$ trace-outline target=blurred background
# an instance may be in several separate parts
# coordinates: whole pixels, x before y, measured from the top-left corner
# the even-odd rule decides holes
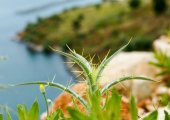
[[[170,0],[28,0],[17,0],[13,1],[5,0],[0,0],[0,55],[6,57],[6,60],[0,62],[0,83],[3,88],[5,84],[13,84],[34,81],[51,81],[55,77],[54,81],[65,85],[69,82],[74,83],[76,82],[75,77],[70,71],[64,62],[64,58],[54,53],[48,46],[66,51],[68,51],[67,44],[71,49],[75,49],[80,54],[83,50],[83,55],[88,57],[94,55],[98,56],[102,59],[110,49],[110,55],[123,45],[127,43],[132,38],[131,44],[126,49],[126,51],[148,51],[152,50],[152,41],[163,35],[170,36]],[[45,105],[40,92],[37,86],[31,87],[23,87],[6,89],[0,89],[0,106],[8,106],[15,111],[16,109],[16,104],[25,104],[29,106],[37,97],[40,103],[41,112],[45,111]],[[47,94],[49,99],[54,100],[57,95],[61,92],[55,89],[47,88]],[[99,58],[95,57],[94,62],[99,63]],[[13,112],[13,118],[16,119],[15,112]]]

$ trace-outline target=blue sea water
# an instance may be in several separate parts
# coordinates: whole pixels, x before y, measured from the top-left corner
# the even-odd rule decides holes
[[[64,2],[60,1],[48,0],[0,0],[0,55],[8,58],[4,61],[0,61],[0,84],[14,84],[35,81],[43,81],[52,80],[55,74],[56,76],[55,82],[65,85],[70,81],[75,82],[75,78],[68,70],[61,56],[54,54],[48,55],[40,53],[33,53],[28,50],[25,44],[19,42],[13,41],[13,40],[18,32],[23,30],[27,23],[36,21],[37,17],[46,17],[51,15],[55,13],[58,13],[66,9],[77,6],[82,6],[90,4],[94,4],[101,1],[99,0],[65,0]],[[40,107],[40,112],[45,111],[45,106],[43,98],[39,90],[38,86],[25,86],[21,87],[17,87],[0,90],[0,105],[7,105],[15,111],[17,104],[25,104],[29,107],[35,99],[38,99]],[[62,91],[48,87],[47,91],[47,95],[49,99],[54,100],[55,98]],[[17,116],[15,112],[12,113],[13,120],[17,120]]]

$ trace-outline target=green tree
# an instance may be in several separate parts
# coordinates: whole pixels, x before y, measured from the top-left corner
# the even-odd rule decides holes
[[[129,0],[129,6],[133,9],[135,9],[139,7],[141,3],[141,1],[139,0]]]
[[[161,14],[165,12],[167,8],[167,4],[166,0],[153,0],[153,8],[156,14]]]
[[[83,14],[79,14],[75,20],[74,20],[72,25],[74,30],[79,30],[81,27],[81,22],[83,21],[84,17],[84,15]]]

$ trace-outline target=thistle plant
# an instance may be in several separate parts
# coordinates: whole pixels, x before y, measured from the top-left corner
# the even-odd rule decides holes
[[[131,80],[147,80],[152,81],[151,79],[144,77],[142,77],[128,76],[117,79],[115,79],[111,82],[101,88],[99,87],[100,85],[99,80],[104,69],[111,59],[123,50],[128,44],[121,48],[116,52],[114,54],[107,58],[107,56],[104,58],[100,65],[97,66],[87,61],[87,59],[82,56],[81,55],[76,53],[75,51],[70,49],[70,53],[66,53],[58,50],[53,49],[56,53],[60,54],[70,59],[74,62],[82,69],[85,81],[86,82],[88,86],[87,95],[87,100],[86,100],[70,88],[57,83],[51,82],[46,82],[42,81],[25,83],[21,84],[14,85],[14,86],[31,85],[43,85],[57,88],[69,93],[84,106],[86,114],[82,113],[79,112],[81,111],[77,111],[74,109],[68,109],[69,112],[72,117],[76,117],[77,115],[75,114],[83,114],[81,115],[85,117],[83,118],[77,118],[77,120],[83,120],[86,118],[93,120],[106,120],[104,119],[110,120],[114,118],[116,120],[120,120],[120,113],[121,97],[118,93],[114,91],[106,100],[106,101],[103,106],[102,104],[101,106],[102,100],[102,96],[114,86],[119,83],[124,81]],[[117,105],[113,107],[109,105],[112,103],[113,105],[117,104]],[[117,109],[113,108],[116,107]],[[109,110],[110,112],[107,111]]]
[[[56,53],[60,54],[70,59],[75,63],[82,69],[85,81],[88,87],[87,88],[87,93],[86,95],[87,99],[85,99],[80,95],[74,91],[69,87],[56,83],[52,82],[47,82],[41,81],[24,83],[15,85],[11,85],[14,86],[35,85],[40,85],[40,89],[43,94],[45,90],[44,86],[52,87],[63,90],[73,96],[74,99],[80,102],[83,107],[84,105],[84,111],[80,111],[79,108],[68,108],[68,111],[70,115],[69,118],[65,118],[61,110],[59,109],[47,116],[46,120],[100,120],[121,120],[121,95],[115,90],[110,91],[112,87],[121,82],[129,80],[143,80],[154,81],[150,79],[145,77],[128,76],[119,78],[120,79],[114,79],[109,83],[104,86],[100,87],[100,82],[99,80],[103,71],[106,66],[110,61],[115,56],[123,50],[128,44],[126,44],[126,45],[119,49],[119,50],[109,57],[106,56],[103,60],[100,65],[95,65],[91,62],[88,62],[87,59],[82,56],[69,48],[70,49],[70,53],[66,53],[58,50],[53,49]],[[132,97],[130,103],[130,107],[131,119],[133,120],[137,120],[138,116],[137,109],[134,97]],[[47,114],[48,112],[48,104],[46,101],[47,109]],[[18,119],[21,120],[30,120],[28,119]],[[154,119],[147,119],[150,120],[156,120]],[[103,96],[107,96],[104,99]],[[44,97],[47,102],[45,95]]]

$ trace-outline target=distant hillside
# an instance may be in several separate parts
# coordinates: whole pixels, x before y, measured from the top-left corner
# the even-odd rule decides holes
[[[71,10],[67,10],[63,11],[63,13],[54,15],[48,18],[39,18],[36,23],[29,23],[23,32],[19,34],[22,40],[28,42],[43,46],[45,51],[49,51],[49,46],[55,47],[59,46],[66,50],[66,43],[70,47],[78,52],[84,51],[84,55],[92,55],[96,54],[100,56],[105,55],[110,49],[112,54],[116,50],[121,46],[128,42],[130,38],[132,38],[132,42],[126,50],[130,51],[133,50],[150,50],[152,41],[159,36],[164,33],[166,29],[170,28],[170,8],[166,13],[162,15],[156,16],[153,11],[149,4],[143,5],[139,8],[135,10],[130,9],[127,4],[115,3],[114,4],[108,3],[104,4],[99,4],[82,8],[74,8]]]

